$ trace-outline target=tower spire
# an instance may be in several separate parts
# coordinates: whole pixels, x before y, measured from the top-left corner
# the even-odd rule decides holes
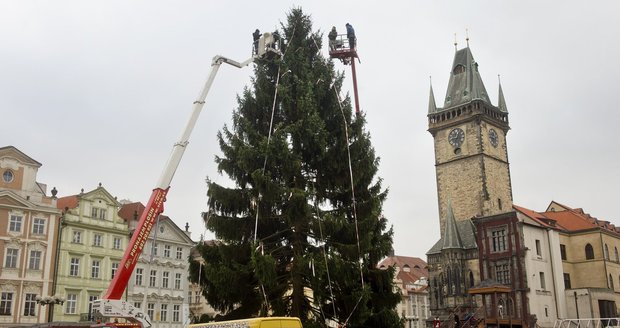
[[[491,104],[480,74],[478,68],[478,64],[474,59],[469,46],[456,51],[451,71],[450,78],[443,108],[448,108],[468,103],[477,99],[484,101],[489,104]]]
[[[436,113],[437,109],[434,94],[432,86],[432,77],[430,76],[429,75],[430,85],[429,103],[428,110],[428,114]]]
[[[443,243],[442,249],[457,248],[463,248],[463,245],[461,241],[460,235],[458,231],[450,199],[448,200],[447,213],[445,224],[444,238]]]
[[[508,112],[502,88],[501,83],[500,75],[498,74],[499,91],[498,100],[498,108],[503,112]]]

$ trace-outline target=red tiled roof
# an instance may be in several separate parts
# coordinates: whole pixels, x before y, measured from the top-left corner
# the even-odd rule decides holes
[[[145,208],[145,206],[140,202],[133,202],[135,203],[124,204],[121,208],[118,213],[120,217],[124,219],[125,221],[129,221],[133,219],[134,215],[137,211],[138,218],[141,215]]]
[[[596,223],[590,220],[582,214],[573,210],[568,210],[566,211],[560,211],[556,212],[552,211],[548,212],[544,212],[545,215],[556,220],[563,228],[569,231],[574,231],[590,229],[597,227]]]
[[[379,263],[378,267],[383,267],[398,266],[400,269],[396,277],[405,283],[410,282],[414,282],[418,280],[422,277],[428,277],[429,275],[427,267],[427,263],[421,259],[416,257],[398,256],[390,256],[385,259]],[[405,267],[409,267],[409,272],[405,271]]]
[[[557,229],[557,221],[542,214],[526,208],[519,206],[513,204],[513,208],[518,211],[527,216],[536,222],[545,227],[554,228],[552,229]]]
[[[620,233],[620,229],[609,222],[610,221],[598,220],[587,213],[581,208],[572,208],[556,202],[553,202],[566,210],[553,211],[537,212],[515,205],[512,206],[518,211],[529,217],[533,220],[547,226],[554,226],[547,223],[555,223],[557,227],[569,232],[599,228],[618,233]]]
[[[73,196],[69,196],[58,198],[57,201],[57,208],[63,210],[66,208],[72,209],[77,207],[78,205],[78,196],[76,195],[71,195]]]

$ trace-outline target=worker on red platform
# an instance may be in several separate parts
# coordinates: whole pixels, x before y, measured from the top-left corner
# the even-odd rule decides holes
[[[329,43],[330,50],[335,51],[336,49],[336,43],[337,33],[336,28],[334,25],[328,35]]]
[[[347,36],[349,43],[349,48],[354,49],[356,46],[356,39],[355,32],[351,24],[347,23],[346,24]]]

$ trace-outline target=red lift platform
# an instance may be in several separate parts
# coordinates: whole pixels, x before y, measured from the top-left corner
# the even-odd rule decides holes
[[[341,34],[336,36],[336,40],[329,40],[329,54],[331,58],[340,59],[344,65],[351,65],[353,82],[356,114],[359,115],[360,111],[359,106],[359,102],[357,86],[355,63],[356,57],[359,61],[356,44],[357,43],[356,38],[348,39],[346,34]]]

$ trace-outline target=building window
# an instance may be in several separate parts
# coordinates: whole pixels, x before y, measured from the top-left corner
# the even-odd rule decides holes
[[[41,218],[34,218],[33,221],[32,234],[39,235],[43,235],[45,231],[45,219]]]
[[[182,259],[183,255],[183,248],[181,247],[177,247],[176,252],[176,259]]]
[[[157,256],[158,250],[158,245],[157,243],[153,243],[152,248],[152,250],[151,255],[153,256]]]
[[[498,230],[492,231],[491,235],[492,239],[492,252],[501,252],[506,251],[506,228]]]
[[[24,312],[23,315],[26,316],[35,316],[36,296],[36,294],[28,293],[25,296],[24,308]]]
[[[179,322],[180,320],[180,305],[176,304],[172,306],[174,307],[173,308],[172,317],[173,315],[172,321],[175,322]]]
[[[73,236],[72,243],[82,244],[82,232],[80,231],[73,231]]]
[[[31,250],[30,254],[29,265],[29,269],[32,270],[40,270],[41,257],[42,253],[41,251],[35,250]]]
[[[135,285],[139,286],[142,285],[143,277],[143,269],[141,268],[137,268],[136,270],[135,281]]]
[[[79,269],[80,259],[78,258],[71,258],[70,263],[69,277],[70,276],[78,276],[79,274]]]
[[[188,296],[187,300],[188,298],[188,303],[191,304],[192,304],[192,291],[190,291],[188,292]]]
[[[564,244],[560,244],[561,259],[565,261],[567,260],[566,251],[566,246]]]
[[[5,183],[9,183],[13,181],[14,177],[13,172],[10,170],[5,170],[3,173],[3,180]]]
[[[155,270],[151,270],[150,273],[149,287],[155,287],[156,285],[157,271]]]
[[[168,288],[169,278],[169,272],[165,271],[162,275],[162,288]]]
[[[178,290],[182,289],[181,288],[181,273],[176,273],[175,275],[175,279],[174,288]]]
[[[117,262],[113,262],[111,265],[111,279],[113,279],[115,275],[118,270],[119,266],[119,263]]]
[[[154,320],[154,312],[155,304],[153,303],[148,303],[147,306],[147,315],[152,319],[150,320]]]
[[[18,249],[10,248],[9,247],[6,251],[5,268],[17,268],[18,259],[19,251]]]
[[[592,245],[588,243],[585,247],[585,255],[587,260],[595,259],[594,258],[593,248]]]
[[[106,217],[106,210],[101,208],[92,207],[91,210],[91,217],[94,219],[100,219],[104,220]]]
[[[609,274],[609,288],[613,290],[614,290],[614,286],[613,279],[611,274]]]
[[[606,243],[604,246],[604,258],[605,260],[609,260],[609,253],[608,246]]]
[[[542,290],[546,290],[546,288],[545,277],[544,272],[539,272],[540,284],[541,291]]]
[[[141,302],[135,302],[133,303],[134,307],[134,308],[139,309],[141,309]]]
[[[169,245],[165,245],[164,248],[164,252],[163,256],[167,258],[169,258],[171,254],[171,246]]]
[[[195,304],[199,304],[201,301],[201,296],[199,292],[196,292],[195,297]]]
[[[620,262],[619,254],[618,251],[617,247],[614,247],[615,256],[615,260],[616,262]]]
[[[0,298],[0,315],[11,315],[12,308],[13,294],[12,292],[2,292]]]
[[[571,289],[570,273],[565,273],[563,274],[564,278],[564,281],[565,289]]]
[[[9,227],[9,231],[12,232],[21,232],[22,223],[23,217],[18,215],[12,215],[10,216]]]
[[[99,299],[99,296],[91,295],[89,295],[88,304],[88,310],[89,320],[94,321],[94,318],[95,314],[93,311],[93,302]]]
[[[167,304],[161,304],[160,321],[164,321],[163,322],[167,321]]]
[[[507,264],[500,264],[495,266],[496,279],[499,283],[504,284],[510,284],[510,276],[509,265]]]
[[[100,261],[98,260],[94,260],[92,261],[91,278],[97,279],[99,278],[100,266]]]
[[[94,246],[101,247],[103,243],[103,235],[99,234],[94,234],[93,245]]]
[[[75,294],[67,294],[66,302],[66,306],[65,313],[68,314],[76,314],[77,302],[77,295]]]
[[[121,249],[122,245],[121,247],[121,239],[118,237],[114,237],[113,244],[113,248],[116,249]]]
[[[536,253],[538,256],[541,256],[541,247],[540,240],[536,239],[535,241]]]

